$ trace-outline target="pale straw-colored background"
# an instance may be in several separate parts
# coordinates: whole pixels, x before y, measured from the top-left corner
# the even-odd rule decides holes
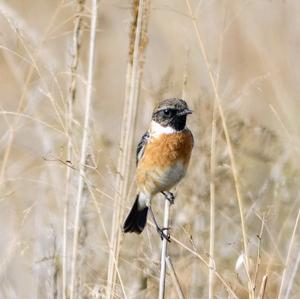
[[[177,198],[171,210],[172,234],[180,243],[172,241],[168,250],[186,298],[208,298],[208,293],[215,298],[230,298],[223,284],[217,279],[209,282],[209,269],[196,253],[209,263],[210,241],[214,240],[213,266],[239,298],[248,298],[247,276],[244,271],[243,238],[236,186],[240,189],[248,249],[250,274],[258,297],[264,276],[267,281],[263,298],[293,298],[300,298],[300,246],[298,216],[300,205],[299,191],[300,75],[300,1],[269,0],[149,1],[147,43],[144,47],[144,60],[134,138],[134,145],[147,128],[153,106],[159,99],[184,96],[194,113],[187,122],[195,136],[195,145],[188,174],[176,190]],[[70,265],[79,159],[84,113],[91,5],[87,0],[82,21],[82,33],[72,129],[73,151],[71,182],[66,181],[67,163],[67,102],[69,97],[72,42],[76,5],[75,1],[28,1],[11,0],[0,3],[0,67],[1,71],[0,134],[0,298],[62,298],[63,259],[67,261],[67,289],[70,283]],[[76,293],[78,298],[103,298],[107,284],[109,242],[105,235],[110,236],[124,102],[130,26],[133,17],[131,1],[105,0],[99,2],[92,100],[89,167],[87,174],[91,190],[84,189],[79,229]],[[142,235],[121,235],[120,252],[114,298],[156,298],[158,290],[160,241],[153,227],[149,225]],[[232,166],[218,104],[216,110],[215,175],[211,177],[211,140],[215,95],[208,72],[213,75],[231,142],[238,181],[234,182]],[[66,183],[70,191],[67,236],[67,256],[63,257],[63,231]],[[135,198],[134,175],[135,156],[131,153],[130,193],[125,202],[125,214]],[[210,182],[214,182],[215,192],[214,235],[210,235]],[[168,273],[166,298],[178,298]],[[158,196],[153,206],[161,223],[163,204],[162,198]],[[197,33],[207,53],[207,61],[203,57]],[[194,17],[189,12],[187,4],[191,5]]]

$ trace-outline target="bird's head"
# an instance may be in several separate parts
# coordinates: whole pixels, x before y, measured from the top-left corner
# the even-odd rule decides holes
[[[173,98],[171,99],[167,99],[160,102],[157,105],[154,109],[152,116],[152,120],[158,124],[163,127],[169,127],[177,131],[180,131],[184,129],[186,125],[186,119],[187,115],[193,113],[188,107],[186,102],[181,99]]]

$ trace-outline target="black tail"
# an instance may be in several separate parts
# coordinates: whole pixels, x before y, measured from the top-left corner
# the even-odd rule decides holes
[[[148,207],[141,209],[138,208],[138,199],[139,195],[137,195],[136,199],[132,208],[127,217],[123,226],[123,230],[125,233],[130,232],[134,232],[138,234],[140,234],[143,230],[146,224],[147,219]]]

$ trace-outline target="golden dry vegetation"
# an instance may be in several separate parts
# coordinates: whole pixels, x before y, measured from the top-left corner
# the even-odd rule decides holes
[[[0,134],[0,298],[157,298],[158,289],[160,252],[160,239],[150,222],[142,235],[122,235],[121,224],[135,197],[134,175],[135,161],[134,148],[149,123],[153,106],[158,100],[170,97],[183,97],[194,112],[188,121],[195,138],[195,146],[187,176],[177,188],[175,204],[171,209],[171,239],[169,253],[185,298],[300,298],[299,184],[300,82],[300,3],[296,0],[201,0],[146,0],[142,1],[108,0],[99,1],[97,10],[93,5],[97,1],[31,0],[10,0],[0,2],[0,65],[1,69]],[[166,298],[178,298],[169,271],[166,278]],[[162,224],[163,200],[159,195],[153,204],[158,218]],[[91,22],[97,11],[96,29]],[[90,32],[96,35],[93,61],[93,37]]]

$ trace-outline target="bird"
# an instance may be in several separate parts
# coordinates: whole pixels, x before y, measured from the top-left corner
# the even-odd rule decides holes
[[[162,238],[169,238],[163,231],[169,228],[160,228],[158,225],[151,207],[151,200],[157,193],[162,193],[170,203],[174,203],[174,196],[170,191],[185,175],[188,167],[194,143],[194,139],[192,133],[186,126],[187,116],[192,113],[184,99],[173,98],[160,101],[154,108],[149,129],[145,133],[138,144],[136,152],[136,172],[137,194],[133,205],[123,225],[123,229],[124,233],[132,232],[139,234],[145,229],[149,209],[156,226]]]

